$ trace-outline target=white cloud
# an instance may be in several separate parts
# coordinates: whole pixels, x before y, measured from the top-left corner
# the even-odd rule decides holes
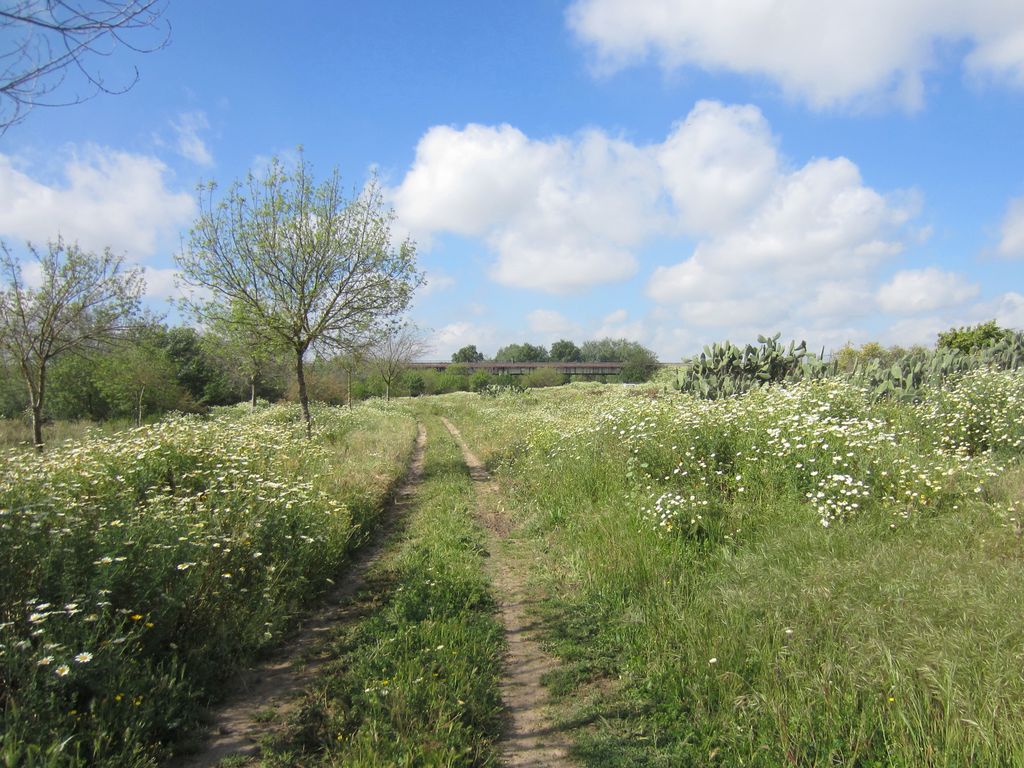
[[[1024,197],[1018,197],[1009,202],[1006,213],[1001,225],[1000,238],[997,248],[998,253],[1003,256],[1011,258],[1024,258]]]
[[[685,0],[577,0],[567,11],[567,22],[577,37],[593,49],[600,70],[611,71],[652,56],[667,70],[691,65],[710,71],[726,71],[769,78],[787,94],[804,100],[815,108],[856,105],[881,99],[913,110],[923,104],[925,74],[941,65],[943,53],[961,45],[967,50],[962,65],[971,78],[997,79],[1024,86],[1024,4],[1010,0],[833,0],[736,0],[699,3]]]
[[[677,264],[656,269],[648,284],[648,295],[663,306],[675,306],[681,319],[715,338],[733,335],[738,339],[781,329],[787,336],[805,330],[812,339],[831,338],[851,320],[874,309],[872,282],[879,267],[902,251],[906,225],[914,211],[913,200],[889,199],[864,185],[856,165],[844,158],[813,160],[801,168],[787,172],[778,167],[763,195],[747,204],[747,212],[726,229],[713,231],[697,243],[690,256]],[[750,116],[731,115],[747,124]]]
[[[497,256],[490,275],[499,283],[557,293],[577,291],[594,285],[629,278],[638,266],[632,251],[658,227],[661,184],[657,159],[647,150],[592,130],[574,139],[534,140],[511,126],[468,125],[463,131],[444,126],[430,129],[418,143],[415,162],[399,186],[390,192],[401,226],[421,242],[428,243],[432,234],[443,231],[482,239]]]
[[[778,161],[769,126],[760,111],[754,106],[726,106],[710,101],[700,101],[657,152],[666,187],[680,213],[684,228],[691,232],[718,232],[729,228],[761,201],[778,175]]]
[[[899,319],[883,332],[880,339],[881,343],[908,346],[914,344],[932,345],[936,342],[938,333],[952,328],[974,325],[992,320],[1002,327],[1024,329],[1024,295],[1011,291],[994,297],[956,306],[937,309],[933,312]]]
[[[977,296],[980,291],[980,285],[968,283],[964,276],[932,267],[919,270],[906,270],[898,272],[878,290],[878,304],[883,311],[898,315],[912,315],[960,305]]]
[[[177,138],[176,149],[179,154],[197,164],[203,166],[212,166],[214,162],[213,156],[199,132],[209,129],[209,123],[205,114],[201,111],[194,111],[180,114],[177,120],[171,122]]]
[[[527,326],[531,332],[538,335],[539,341],[547,343],[561,338],[578,336],[581,332],[579,325],[571,321],[558,311],[545,309],[537,309],[527,314]]]
[[[476,324],[466,321],[457,321],[444,326],[433,333],[429,340],[432,350],[431,355],[440,360],[449,360],[452,354],[467,345],[475,345],[481,351],[488,355],[488,349],[495,344],[496,333],[493,328],[489,326]]]
[[[72,155],[64,164],[64,180],[58,183],[41,182],[17,167],[14,157],[0,154],[0,198],[5,202],[0,208],[0,235],[41,244],[60,236],[69,241],[76,241],[86,250],[99,251],[108,246],[117,253],[126,253],[131,260],[141,260],[153,255],[160,247],[174,244],[181,229],[192,221],[196,205],[191,194],[173,191],[167,187],[167,167],[156,158],[96,147],[89,147]]]
[[[923,313],[969,301],[978,292],[974,286],[960,286],[939,271],[901,277],[880,293],[881,274],[892,267],[909,244],[920,245],[923,234],[911,226],[920,203],[913,192],[882,193],[868,185],[851,159],[820,157],[799,165],[782,158],[768,123],[757,108],[702,101],[671,130],[664,142],[640,146],[593,131],[571,138],[536,140],[511,127],[432,128],[420,142],[414,166],[390,193],[402,222],[419,238],[444,231],[483,242],[495,256],[490,276],[506,285],[559,292],[627,278],[635,270],[636,252],[657,238],[661,254],[676,244],[680,258],[653,270],[647,282],[647,294],[655,303],[649,316],[633,318],[618,310],[576,335],[621,336],[642,341],[662,339],[676,351],[687,344],[731,337],[740,342],[778,331],[817,344],[857,340],[862,319],[885,309]],[[565,318],[538,312],[528,317],[534,333],[555,332]],[[895,298],[911,286],[922,295],[912,302]]]
[[[145,296],[151,299],[164,300],[182,297],[182,292],[178,286],[179,270],[172,268],[156,268],[147,265],[142,272],[145,282]]]
[[[632,341],[642,341],[646,335],[646,329],[642,320],[630,321],[628,312],[624,309],[618,309],[606,315],[599,326],[591,335],[591,339],[616,338],[614,339],[625,338]]]
[[[456,283],[455,279],[451,276],[439,270],[431,270],[426,273],[424,285],[419,288],[416,295],[421,298],[445,291],[453,287]]]
[[[999,297],[989,306],[983,308],[990,311],[981,313],[984,317],[994,318],[999,325],[1010,328],[1019,329],[1024,329],[1024,296],[1016,292],[1009,292]]]

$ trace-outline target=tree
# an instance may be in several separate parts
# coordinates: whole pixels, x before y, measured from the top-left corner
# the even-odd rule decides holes
[[[539,368],[523,376],[523,385],[529,388],[542,388],[546,387],[559,386],[565,383],[565,376],[554,368]]]
[[[38,264],[40,288],[30,288],[25,284],[21,264],[1,241],[0,271],[7,285],[0,293],[0,345],[15,362],[27,387],[32,419],[33,440],[37,450],[42,450],[42,422],[47,383],[47,369],[52,360],[65,353],[108,343],[123,334],[138,315],[140,299],[144,286],[141,270],[124,270],[123,257],[113,255],[109,249],[98,255],[83,251],[76,244],[68,245],[60,238],[41,251],[29,244],[28,249]]]
[[[56,359],[47,374],[48,384],[46,415],[56,419],[72,420],[85,418],[97,421],[109,418],[111,411],[110,405],[97,383],[105,350],[91,350],[84,353],[71,353]]]
[[[79,103],[100,93],[124,93],[140,79],[136,68],[128,83],[110,85],[93,65],[93,61],[110,55],[117,46],[124,46],[136,52],[151,52],[165,46],[169,39],[170,25],[149,44],[143,44],[137,36],[157,27],[165,6],[164,0],[13,0],[0,9],[0,37],[4,47],[0,51],[0,136],[12,125],[22,121],[33,106],[58,106]],[[91,95],[76,94],[68,99],[53,102],[47,100],[67,79],[69,74],[84,81]]]
[[[247,393],[251,408],[255,409],[258,390],[267,380],[269,372],[279,367],[278,360],[281,350],[275,346],[273,340],[258,330],[239,321],[245,315],[245,308],[236,302],[231,308],[229,315],[238,317],[231,321],[215,320],[203,335],[202,344],[208,355],[218,361],[225,377],[235,386],[243,385]]]
[[[135,334],[131,344],[123,345],[99,360],[95,383],[114,413],[121,416],[132,416],[138,427],[147,413],[160,413],[175,409],[186,411],[194,409],[194,402],[188,391],[177,380],[178,367],[165,347],[161,346],[160,328],[148,327]]]
[[[657,358],[653,352],[636,342],[625,339],[605,338],[586,342],[581,347],[582,360],[589,362],[619,362],[624,364],[620,377],[622,381],[631,382],[647,381],[658,367]]]
[[[990,346],[1012,335],[1012,331],[999,327],[994,319],[974,326],[954,328],[938,333],[937,348],[955,349],[966,354],[978,349]]]
[[[369,358],[372,365],[384,383],[386,400],[390,400],[391,387],[408,368],[409,363],[426,352],[429,348],[421,332],[414,325],[402,324],[387,329],[369,349]]]
[[[395,249],[391,241],[392,210],[385,208],[380,183],[372,179],[360,194],[345,198],[337,169],[324,183],[315,183],[310,167],[301,155],[293,171],[288,171],[276,157],[263,178],[250,173],[245,183],[235,182],[222,202],[214,204],[215,183],[200,187],[200,216],[191,231],[187,247],[177,258],[187,285],[209,291],[210,299],[200,301],[195,293],[185,303],[202,321],[227,323],[243,334],[262,334],[290,352],[295,368],[299,398],[308,436],[312,433],[304,372],[304,360],[310,350],[327,352],[345,348],[355,340],[374,338],[387,321],[404,313],[423,276],[415,270],[415,246],[408,240]]]
[[[578,362],[582,361],[582,354],[580,348],[575,345],[572,341],[563,339],[552,344],[549,355],[552,361],[561,362]]]
[[[537,346],[527,343],[521,344],[511,344],[499,349],[495,356],[495,361],[508,362],[546,362],[548,359],[548,353],[545,347],[541,346]]]
[[[483,354],[478,351],[475,345],[466,345],[452,355],[451,360],[454,363],[474,363],[483,361],[485,358]]]

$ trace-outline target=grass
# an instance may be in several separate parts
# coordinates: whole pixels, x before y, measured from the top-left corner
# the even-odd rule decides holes
[[[345,558],[371,524],[410,452],[415,422],[403,408],[369,406],[350,412],[319,410],[316,440],[307,443],[293,408],[269,408],[254,414],[243,408],[226,409],[210,420],[180,417],[109,436],[98,435],[39,454],[18,450],[9,453],[0,472],[0,584],[0,705],[3,720],[0,753],[6,764],[151,766],[161,753],[160,745],[187,728],[235,668],[286,637],[294,617],[343,573]]]
[[[489,585],[483,573],[482,533],[473,520],[474,490],[456,446],[437,419],[430,419],[424,482],[418,492],[402,539],[379,563],[362,598],[362,620],[342,632],[332,645],[336,659],[327,665],[320,681],[309,691],[286,733],[269,746],[263,765],[428,766],[487,766],[496,764],[495,742],[500,728],[499,671],[503,642]]]
[[[869,405],[854,392],[807,388],[790,397],[766,392],[715,405],[677,398],[635,396],[606,388],[572,388],[502,400],[449,395],[436,403],[499,472],[511,509],[520,511],[520,534],[538,559],[549,642],[564,664],[549,682],[562,699],[561,717],[576,730],[576,757],[585,765],[905,766],[1020,765],[1024,760],[1024,682],[1019,672],[1019,653],[1024,644],[1024,555],[1019,516],[1024,475],[1020,469],[1021,377],[992,380],[982,376],[920,405]],[[851,494],[860,480],[870,490],[866,497]]]
[[[84,420],[80,421],[68,421],[60,420],[44,425],[43,437],[47,446],[56,447],[68,442],[80,441],[96,435],[110,435],[129,428],[133,423],[130,419],[118,419],[98,423]],[[0,450],[19,448],[32,449],[32,432],[30,423],[25,419],[0,419]]]

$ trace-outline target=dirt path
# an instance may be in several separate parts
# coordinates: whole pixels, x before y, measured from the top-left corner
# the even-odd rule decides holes
[[[412,502],[413,491],[422,480],[426,445],[426,431],[420,424],[409,469],[370,539],[355,555],[345,573],[344,581],[326,599],[324,607],[310,617],[299,633],[281,654],[244,673],[226,704],[218,710],[206,733],[206,739],[199,752],[176,759],[169,764],[174,768],[207,768],[232,755],[256,755],[259,751],[258,739],[278,726],[297,701],[297,696],[310,684],[326,659],[318,647],[331,631],[352,617],[353,607],[351,599],[364,585],[366,572],[379,557],[389,535]]]
[[[568,757],[569,740],[563,732],[553,727],[546,711],[548,696],[541,682],[543,675],[557,667],[557,663],[532,636],[537,626],[527,614],[529,598],[524,575],[524,565],[502,544],[509,531],[509,523],[497,504],[497,487],[480,461],[471,451],[454,425],[442,416],[442,421],[460,447],[472,478],[477,484],[478,514],[488,533],[488,570],[497,594],[500,614],[509,647],[501,689],[502,697],[508,716],[504,737],[503,755],[506,766],[538,768],[573,765]]]

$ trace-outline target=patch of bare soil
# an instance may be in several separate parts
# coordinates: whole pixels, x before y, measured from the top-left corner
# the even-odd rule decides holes
[[[356,618],[357,607],[352,599],[364,586],[366,573],[379,558],[389,536],[412,503],[412,496],[423,475],[426,433],[420,424],[409,469],[400,486],[383,512],[379,523],[370,539],[354,556],[345,573],[344,581],[328,595],[322,608],[308,618],[295,638],[274,657],[243,673],[235,684],[225,704],[216,711],[202,738],[204,742],[197,752],[175,758],[169,768],[207,768],[230,756],[258,755],[261,738],[280,726],[327,659],[322,644],[339,626]]]
[[[480,461],[470,450],[456,427],[446,419],[441,419],[460,447],[472,478],[477,484],[477,513],[488,534],[488,571],[494,585],[508,646],[501,692],[507,715],[502,751],[505,765],[517,768],[541,768],[573,765],[568,756],[570,742],[565,732],[554,726],[547,710],[548,694],[541,682],[543,676],[557,667],[556,659],[546,653],[534,636],[539,628],[529,614],[530,597],[525,580],[525,565],[501,543],[509,534],[510,524],[497,502],[497,486]]]

